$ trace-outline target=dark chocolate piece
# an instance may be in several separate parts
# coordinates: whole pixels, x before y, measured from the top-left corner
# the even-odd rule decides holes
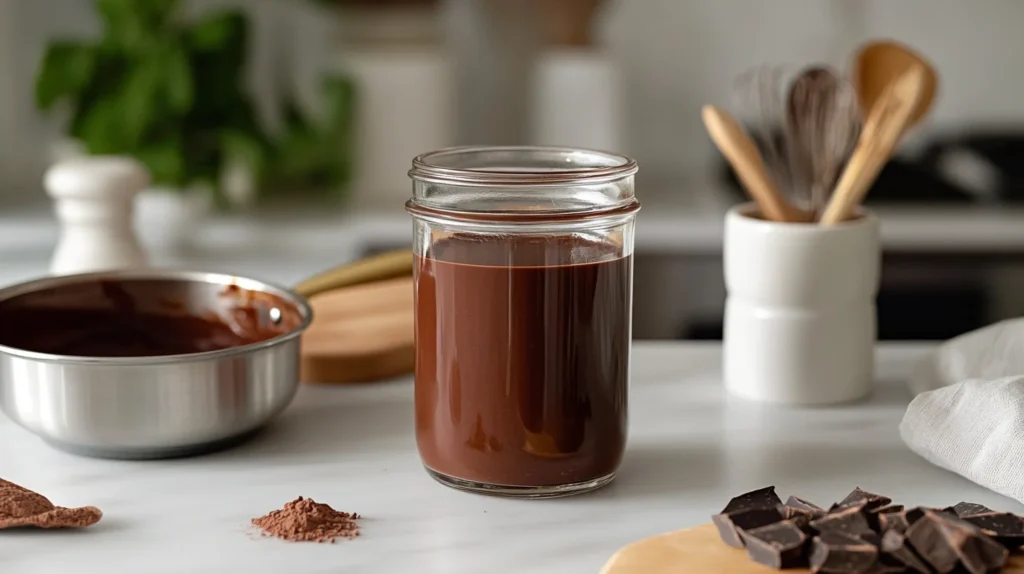
[[[993,571],[998,571],[1006,562],[1009,553],[1006,548],[982,532],[980,528],[951,514],[926,509],[921,517],[907,529],[905,536],[915,551],[940,574],[952,573],[959,565],[972,574],[983,574]]]
[[[854,574],[870,573],[878,560],[878,549],[873,545],[857,538],[837,531],[826,531],[812,539],[809,557],[811,572]]]
[[[928,574],[932,571],[925,562],[911,547],[902,533],[892,530],[890,530],[882,536],[880,548],[882,552],[883,561],[894,560],[912,572],[920,574]]]
[[[962,519],[978,527],[986,534],[1010,550],[1015,550],[1024,545],[1024,518],[1013,514],[990,511],[986,513],[967,516]]]
[[[905,574],[909,571],[906,566],[889,556],[880,553],[877,563],[866,573],[868,574]]]
[[[861,505],[865,506],[867,510],[871,510],[883,507],[889,505],[892,501],[890,498],[862,490],[860,487],[856,487],[854,490],[835,506],[842,508]]]
[[[732,498],[721,513],[726,514],[757,508],[775,508],[782,505],[782,501],[776,493],[774,485],[745,493],[739,496]]]
[[[825,515],[810,522],[810,527],[819,532],[836,531],[855,536],[864,533],[869,533],[874,531],[869,520],[868,515],[863,506],[852,506]]]
[[[890,505],[878,508],[870,511],[879,514],[884,514],[900,512],[904,511],[904,506],[897,504],[890,504]]]
[[[826,511],[822,508],[810,502],[795,496],[790,496],[785,503],[786,508],[809,515],[813,518],[817,518],[826,514]]]
[[[895,530],[901,533],[905,532],[907,528],[921,517],[926,509],[920,507],[916,507],[902,511],[890,513],[882,513],[877,515],[879,526],[879,531],[883,533],[891,530]]]
[[[911,525],[924,516],[925,511],[929,509],[921,507],[916,507],[907,510],[903,513],[905,517],[908,524]]]
[[[881,535],[876,532],[872,531],[870,532],[861,532],[854,535],[859,539],[863,541],[871,544],[875,546],[880,546],[881,542]]]
[[[754,561],[767,566],[778,569],[787,569],[807,565],[806,548],[809,538],[799,526],[791,521],[786,520],[751,530],[741,530],[740,534],[746,546],[748,556]]]
[[[994,512],[993,510],[983,505],[969,502],[960,502],[951,508],[958,517],[963,518],[980,514],[985,514]]]
[[[712,520],[716,527],[722,540],[728,545],[737,548],[744,548],[744,544],[740,534],[743,531],[761,527],[781,521],[784,517],[777,508],[752,508],[747,510],[725,514],[725,513],[712,516]]]
[[[878,515],[879,527],[880,532],[896,531],[902,534],[909,526],[906,512],[896,512],[894,513],[884,513]]]

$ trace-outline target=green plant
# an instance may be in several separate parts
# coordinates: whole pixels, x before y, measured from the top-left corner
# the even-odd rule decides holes
[[[352,156],[353,111],[355,98],[352,82],[347,77],[328,75],[323,80],[322,88],[325,112],[321,122],[317,123],[304,113],[294,99],[287,100],[284,109],[284,130],[272,145],[266,172],[267,190],[306,188],[342,192],[351,175],[351,165],[349,160]]]
[[[94,0],[104,31],[97,41],[54,41],[47,49],[37,75],[35,90],[37,108],[47,112],[60,102],[70,105],[69,135],[83,145],[89,154],[124,154],[134,156],[150,168],[155,183],[179,189],[202,183],[219,192],[219,180],[228,162],[242,162],[262,185],[286,182],[341,188],[349,173],[341,151],[346,149],[352,103],[351,87],[343,77],[330,79],[327,92],[330,109],[324,127],[318,127],[289,102],[286,111],[288,119],[283,133],[273,138],[262,128],[244,82],[249,33],[247,16],[239,10],[222,11],[188,23],[180,15],[178,0]],[[334,146],[334,156],[319,146]]]

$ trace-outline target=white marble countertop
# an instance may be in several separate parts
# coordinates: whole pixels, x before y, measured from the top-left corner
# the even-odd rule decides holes
[[[618,478],[603,490],[579,497],[541,501],[514,501],[457,492],[433,482],[420,467],[413,440],[411,381],[406,380],[372,386],[335,388],[305,386],[290,409],[270,428],[252,442],[226,452],[191,459],[155,462],[119,462],[81,458],[53,450],[0,415],[0,476],[42,492],[59,505],[97,505],[106,513],[99,525],[80,531],[0,531],[0,572],[27,574],[54,572],[147,574],[371,572],[464,573],[494,572],[595,574],[618,546],[658,533],[704,522],[735,494],[774,483],[782,495],[796,494],[824,504],[836,500],[858,485],[910,504],[942,506],[965,499],[1020,513],[1022,506],[931,465],[910,452],[899,439],[896,427],[910,398],[901,378],[928,347],[921,345],[883,345],[878,353],[880,386],[870,401],[858,405],[815,409],[770,408],[724,398],[719,379],[720,347],[712,343],[637,343],[634,354],[630,441]],[[333,545],[298,544],[252,537],[247,521],[301,495],[365,515],[362,538]]]

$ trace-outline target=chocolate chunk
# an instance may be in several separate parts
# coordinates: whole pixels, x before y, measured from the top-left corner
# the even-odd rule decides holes
[[[870,532],[861,532],[855,535],[855,537],[863,541],[871,544],[875,546],[880,546],[881,540],[881,536],[876,532],[872,531]]]
[[[929,574],[931,571],[929,567],[925,562],[911,547],[907,542],[906,537],[901,533],[891,529],[882,536],[880,548],[882,552],[882,557],[883,561],[887,561],[894,560],[912,572],[922,574]]]
[[[749,530],[775,523],[784,519],[782,513],[776,508],[752,508],[747,510],[730,513],[724,513],[712,516],[712,520],[716,527],[722,540],[728,545],[737,548],[744,548],[744,543],[740,535],[742,531]]]
[[[809,538],[799,526],[788,520],[749,530],[741,530],[740,534],[746,546],[748,556],[754,561],[767,566],[778,569],[794,568],[806,565],[806,548]]]
[[[863,506],[852,506],[825,515],[810,522],[810,527],[819,532],[836,531],[855,536],[862,533],[869,533],[874,531],[869,520],[868,515]]]
[[[877,514],[884,514],[900,512],[904,510],[904,506],[897,504],[893,504],[872,510],[870,511]]]
[[[733,498],[722,511],[722,514],[728,514],[740,511],[758,508],[775,508],[782,505],[782,501],[775,492],[775,486],[770,486],[764,488],[752,491]]]
[[[884,533],[890,531],[895,531],[900,533],[904,532],[909,526],[906,512],[895,512],[893,513],[884,513],[878,515],[879,526],[879,530]]]
[[[841,501],[834,506],[838,509],[847,507],[864,505],[867,510],[871,510],[883,507],[889,505],[892,501],[890,498],[862,490],[860,487],[857,487]]]
[[[868,574],[904,574],[909,571],[907,567],[890,556],[879,554],[879,558],[875,565],[868,571]]]
[[[790,510],[808,515],[812,518],[817,518],[826,514],[826,511],[822,508],[810,502],[794,496],[790,496],[785,503],[784,507]]]
[[[970,515],[962,519],[978,527],[986,534],[1010,550],[1015,550],[1024,545],[1024,519],[1014,514],[991,511],[987,513]],[[975,505],[983,509],[980,505]]]
[[[1006,562],[1009,553],[1006,548],[982,532],[980,528],[953,515],[932,510],[925,510],[922,516],[907,529],[905,536],[915,551],[940,574],[952,573],[959,566],[972,574],[982,574],[992,571],[998,571]]]
[[[905,517],[908,524],[911,525],[924,516],[926,510],[930,510],[922,507],[916,507],[907,510],[903,513]],[[942,511],[936,510],[937,513]]]
[[[826,531],[812,539],[809,557],[811,572],[855,574],[871,572],[876,564],[878,557],[878,551],[875,546],[857,538],[837,531]]]
[[[993,510],[983,505],[969,502],[960,502],[952,507],[953,512],[960,518],[964,518],[980,514],[985,514],[994,512]]]

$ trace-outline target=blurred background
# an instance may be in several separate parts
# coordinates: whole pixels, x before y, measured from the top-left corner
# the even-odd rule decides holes
[[[644,207],[637,222],[636,338],[720,339],[724,294],[721,265],[722,215],[743,198],[699,122],[702,104],[732,105],[738,76],[755,65],[825,63],[845,71],[858,44],[872,38],[893,38],[929,57],[941,76],[937,105],[877,181],[867,203],[882,216],[885,266],[879,304],[881,339],[944,339],[1024,310],[1024,76],[1022,70],[1024,3],[1017,0],[604,0],[107,0],[0,0],[0,281],[11,283],[44,274],[59,231],[41,176],[53,161],[83,153],[128,153],[147,163],[157,181],[137,199],[136,229],[155,263],[233,271],[285,283],[369,253],[408,245],[412,228],[402,206],[411,189],[405,174],[415,153],[455,144],[561,144],[612,149],[635,157],[640,165],[636,191]]]

